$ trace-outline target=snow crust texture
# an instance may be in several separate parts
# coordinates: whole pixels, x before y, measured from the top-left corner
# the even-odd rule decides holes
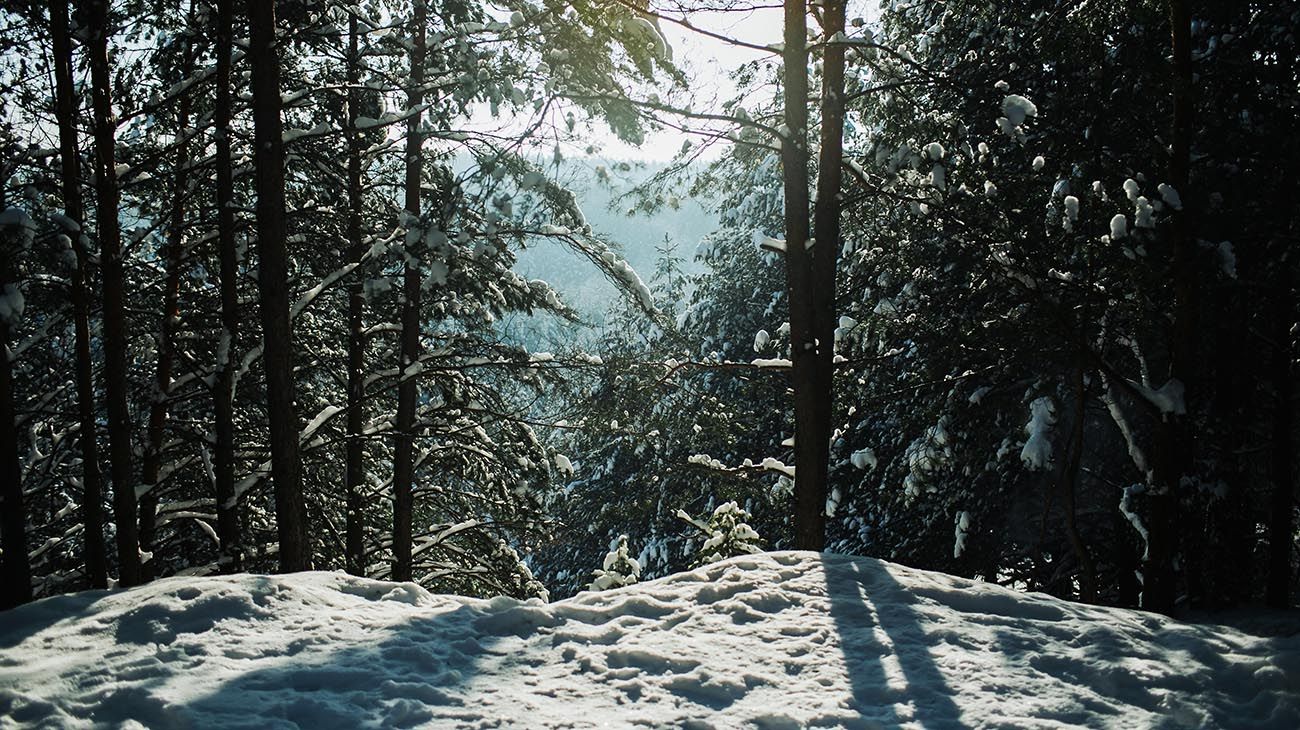
[[[1300,728],[1300,637],[1269,637],[1123,610],[1087,607],[863,558],[784,552],[740,557],[667,578],[553,603],[434,596],[412,584],[385,583],[333,573],[165,579],[127,592],[100,591],[47,599],[0,615],[0,727],[301,728],[426,727],[1015,727],[1205,727]]]

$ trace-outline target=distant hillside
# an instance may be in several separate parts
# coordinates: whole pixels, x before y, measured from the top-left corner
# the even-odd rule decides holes
[[[666,236],[677,245],[677,255],[685,260],[689,271],[699,271],[693,260],[693,254],[700,239],[716,227],[717,219],[698,202],[680,191],[676,210],[667,204],[651,217],[643,214],[628,215],[628,211],[636,206],[635,200],[622,198],[663,168],[662,163],[626,163],[589,158],[568,160],[561,164],[557,181],[575,192],[586,217],[595,232],[609,237],[636,271],[648,282],[654,270],[657,248]],[[522,276],[545,280],[561,292],[566,301],[579,310],[590,320],[598,322],[617,297],[617,292],[611,283],[596,274],[589,263],[557,244],[541,243],[522,252],[517,270]],[[598,168],[603,168],[606,175],[603,179]]]

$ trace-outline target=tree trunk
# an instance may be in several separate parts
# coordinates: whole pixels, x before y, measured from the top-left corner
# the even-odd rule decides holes
[[[804,0],[785,0],[783,67],[784,116],[787,138],[782,141],[786,273],[791,345],[792,372],[791,377],[794,395],[796,483],[793,522],[796,549],[820,550],[824,546],[825,470],[825,443],[818,425],[818,413],[815,315],[812,288],[812,258],[806,244],[809,238],[808,154],[807,147],[807,100],[808,92],[806,34],[806,5]]]
[[[176,149],[171,206],[165,250],[165,270],[163,312],[160,328],[154,391],[150,405],[141,480],[143,488],[139,505],[140,543],[144,552],[153,550],[156,528],[156,512],[159,499],[158,484],[163,458],[164,428],[168,412],[174,362],[175,336],[180,317],[179,304],[180,273],[183,262],[188,167],[190,163],[188,130],[192,97],[186,92],[179,100],[176,121]],[[193,70],[192,44],[187,39],[181,73],[182,79],[187,78]],[[147,561],[144,566],[145,577],[150,578],[157,574]],[[189,25],[193,27],[193,3],[190,4]]]
[[[232,365],[232,353],[239,327],[237,284],[238,269],[233,194],[233,165],[231,151],[231,76],[233,21],[232,0],[218,0],[215,39],[216,73],[216,94],[214,114],[216,145],[216,195],[222,332],[219,337],[214,388],[215,434],[215,488],[217,508],[217,531],[220,548],[219,562],[224,573],[240,570],[242,560],[234,480],[235,464],[233,413],[234,399],[234,369]]]
[[[55,68],[55,112],[59,136],[64,213],[76,229],[66,231],[76,258],[70,279],[70,297],[73,311],[75,361],[83,487],[82,506],[86,570],[90,588],[105,588],[107,584],[107,560],[103,529],[104,519],[102,480],[100,469],[95,412],[95,398],[89,328],[89,295],[87,283],[88,261],[80,173],[80,160],[76,124],[76,107],[73,97],[72,50],[68,32],[68,5],[66,0],[51,0],[49,7]]]
[[[282,137],[279,56],[275,41],[276,3],[268,0],[246,0],[250,28],[249,59],[251,65],[257,202],[256,217],[260,303],[263,328],[263,360],[266,377],[267,403],[270,426],[270,445],[281,572],[291,572],[311,569],[308,522],[301,485],[298,442],[299,426],[295,411],[286,243],[284,158]]]
[[[395,429],[393,564],[392,580],[406,581],[412,578],[412,523],[413,497],[412,493],[417,379],[407,369],[418,360],[420,352],[420,289],[421,279],[418,252],[424,236],[419,236],[406,257],[404,276],[400,366],[401,371]],[[415,226],[420,212],[420,187],[422,175],[422,137],[419,131],[421,114],[412,114],[407,126],[405,200],[406,226]],[[415,110],[423,103],[426,9],[425,0],[415,0],[412,34],[413,49],[411,59],[410,85],[408,91],[408,109]]]
[[[804,362],[811,372],[806,381],[812,388],[801,399],[796,389],[796,398],[805,402],[805,445],[798,451],[796,475],[805,482],[798,486],[796,501],[796,544],[803,549],[822,550],[825,544],[826,503],[833,400],[836,267],[841,245],[841,199],[844,111],[844,45],[837,42],[824,46],[817,190],[813,216],[815,244],[811,250],[809,295],[812,299],[813,352]],[[845,4],[843,0],[827,0],[822,7],[822,36],[828,40],[841,35],[845,25]]]
[[[1084,358],[1081,354],[1074,372],[1074,383],[1076,411],[1071,433],[1071,448],[1068,461],[1062,473],[1062,491],[1067,537],[1079,563],[1080,601],[1087,603],[1095,602],[1097,598],[1096,585],[1096,569],[1092,558],[1078,528],[1076,497],[1083,455],[1085,422],[1087,397],[1083,366]]]
[[[1168,614],[1174,610],[1178,592],[1174,563],[1178,556],[1180,485],[1192,465],[1191,436],[1186,416],[1167,414],[1157,428],[1154,466],[1154,488],[1149,496],[1149,553],[1144,569],[1143,608]],[[1187,220],[1189,208],[1171,213],[1169,231],[1175,297],[1169,375],[1190,390],[1196,336],[1194,251]],[[1171,157],[1169,167],[1170,184],[1179,192],[1185,204],[1191,204],[1188,188],[1192,126],[1190,32],[1190,16],[1186,0],[1170,0],[1171,46],[1173,61],[1173,109]]]
[[[1271,360],[1272,376],[1276,390],[1276,407],[1273,418],[1271,474],[1272,489],[1268,528],[1268,573],[1266,589],[1266,604],[1276,608],[1289,608],[1293,577],[1292,560],[1295,538],[1294,510],[1295,502],[1293,433],[1294,429],[1295,383],[1292,367],[1293,356],[1291,328],[1296,320],[1294,306],[1296,291],[1291,288],[1287,272],[1278,276],[1282,280],[1274,295],[1273,312],[1275,345]],[[1287,256],[1279,263],[1284,272],[1292,265]]]
[[[0,486],[0,547],[3,551],[3,560],[0,565],[0,610],[28,602],[32,599],[31,572],[27,546],[26,527],[27,515],[24,504],[11,371],[8,346],[10,332],[8,322],[0,317]],[[3,292],[6,276],[0,270],[0,296]]]
[[[108,0],[87,0],[87,53],[91,74],[95,151],[95,183],[97,203],[97,221],[103,281],[103,337],[105,380],[110,449],[110,470],[113,487],[113,507],[121,585],[127,587],[139,584],[142,578],[140,555],[137,536],[137,516],[127,378],[124,264],[118,215],[120,202],[115,159],[115,117],[112,108],[111,78],[108,54],[109,16]]]
[[[346,511],[345,565],[350,574],[365,575],[363,503],[364,473],[363,468],[364,386],[363,375],[365,338],[363,326],[364,301],[362,272],[354,269],[348,292],[348,330],[347,429],[345,477]],[[350,12],[347,76],[348,174],[348,219],[349,261],[358,265],[365,252],[362,240],[362,137],[355,123],[360,110],[359,88],[360,78],[359,34],[356,16]]]

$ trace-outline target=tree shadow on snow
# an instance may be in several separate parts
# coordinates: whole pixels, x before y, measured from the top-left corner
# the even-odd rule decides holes
[[[954,693],[932,655],[921,617],[913,607],[914,598],[882,566],[874,570],[864,570],[862,559],[824,554],[823,563],[831,614],[838,632],[855,707],[871,724],[883,727],[899,727],[903,722],[918,723],[927,728],[964,728],[960,709],[953,700]]]
[[[346,621],[335,627],[312,625],[300,627],[297,638],[276,643],[283,650],[275,663],[234,677],[210,694],[188,704],[186,713],[193,727],[253,728],[297,727],[311,730],[350,729],[361,727],[405,728],[426,725],[436,720],[450,724],[471,722],[485,716],[480,701],[484,688],[467,689],[484,654],[497,653],[492,646],[505,635],[522,635],[532,630],[521,623],[500,633],[483,629],[496,616],[463,605],[449,610],[431,609],[428,614],[411,616],[377,628]],[[466,699],[473,696],[475,706],[466,706]],[[335,649],[342,639],[346,648]]]

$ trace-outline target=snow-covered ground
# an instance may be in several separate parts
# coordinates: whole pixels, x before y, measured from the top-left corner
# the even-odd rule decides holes
[[[995,727],[1300,727],[1300,636],[1267,637],[1228,628],[1182,623],[1138,612],[1088,607],[867,559],[789,552],[736,558],[656,581],[550,604],[434,596],[413,585],[384,583],[332,573],[166,579],[129,592],[95,592],[52,598],[0,615],[0,727],[323,728],[400,727]]]

